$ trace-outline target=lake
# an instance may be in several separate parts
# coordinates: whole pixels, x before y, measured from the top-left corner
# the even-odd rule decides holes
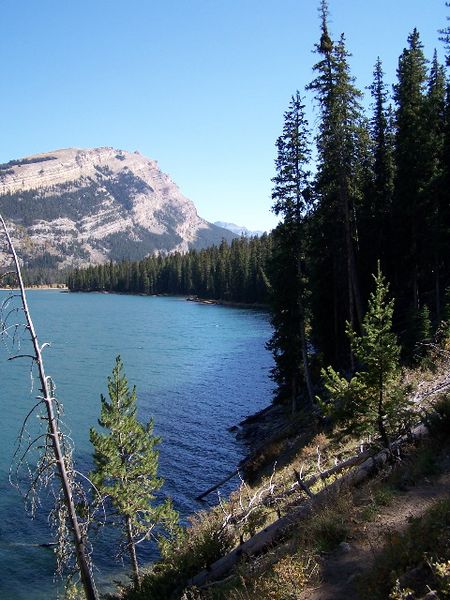
[[[100,410],[100,393],[107,394],[106,381],[112,370],[116,355],[121,354],[129,384],[137,386],[139,419],[146,420],[155,417],[155,433],[163,437],[160,446],[160,474],[165,478],[164,493],[171,496],[183,519],[204,506],[195,501],[195,497],[230,472],[245,454],[245,449],[228,430],[245,416],[265,407],[271,401],[273,385],[268,377],[273,358],[264,347],[271,330],[266,311],[234,308],[188,302],[181,298],[128,296],[111,294],[72,294],[49,290],[27,292],[30,308],[40,342],[51,342],[44,352],[46,371],[56,382],[56,394],[64,406],[64,421],[70,430],[75,444],[76,469],[87,474],[92,466],[89,428],[96,425]],[[26,515],[21,497],[9,482],[9,471],[15,443],[21,423],[32,406],[37,387],[31,392],[30,365],[27,359],[8,361],[7,351],[0,346],[0,402],[2,418],[0,422],[0,598],[11,600],[48,600],[57,597],[58,582],[53,582],[54,558],[52,549],[35,546],[52,541],[52,535],[47,522],[48,498],[43,497],[43,508],[33,521]],[[110,558],[114,555],[114,545],[109,534],[103,533],[93,540],[97,583],[101,591],[122,568]],[[148,547],[139,553],[146,561],[154,557],[154,549]],[[0,292],[1,300],[7,292]]]

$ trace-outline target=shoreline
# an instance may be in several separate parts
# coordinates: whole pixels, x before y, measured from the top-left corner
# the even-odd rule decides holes
[[[158,297],[179,298],[189,302],[193,302],[198,304],[222,306],[233,308],[244,308],[270,311],[270,307],[268,304],[258,303],[250,303],[236,302],[218,299],[213,299],[201,298],[193,295],[179,294],[157,293],[149,294],[141,292],[130,292],[115,290],[72,290],[67,287],[62,288],[69,293],[87,293],[110,294],[127,295],[145,297]]]
[[[33,286],[25,286],[25,291],[35,290],[39,290],[46,291],[50,290],[59,291],[69,291],[67,286],[64,284],[56,284],[52,285],[48,284],[47,285]],[[0,291],[16,291],[20,289],[18,286],[16,287],[0,287]]]
[[[231,307],[242,308],[249,308],[269,310],[270,308],[268,304],[258,303],[248,303],[238,302],[216,299],[206,299],[200,298],[196,296],[186,296],[186,301],[209,305],[214,305]]]

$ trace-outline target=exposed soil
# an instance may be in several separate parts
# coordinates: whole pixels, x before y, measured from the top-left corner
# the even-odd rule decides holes
[[[298,596],[299,600],[369,600],[358,594],[357,584],[372,567],[376,556],[382,550],[387,534],[403,532],[412,520],[420,517],[433,506],[436,502],[450,497],[450,458],[448,454],[441,460],[442,474],[432,480],[425,478],[415,485],[407,488],[395,495],[391,503],[385,507],[381,507],[374,519],[370,521],[360,522],[356,524],[348,543],[342,543],[335,552],[321,557],[321,582],[319,586],[307,589]]]

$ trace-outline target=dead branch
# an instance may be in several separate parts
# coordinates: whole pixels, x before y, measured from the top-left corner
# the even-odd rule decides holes
[[[228,481],[239,474],[239,469],[235,469],[232,473],[228,475],[216,484],[207,489],[207,490],[196,497],[195,500],[200,501],[212,492],[216,490]]]
[[[343,488],[357,486],[377,472],[388,462],[392,455],[390,450],[384,449],[376,455],[368,458],[360,465],[324,488],[312,498],[308,499],[285,515],[218,560],[191,579],[188,585],[200,587],[210,582],[225,577],[242,556],[252,556],[262,551],[310,515],[313,509],[317,509],[328,501]],[[403,436],[391,445],[391,450],[399,447],[409,441],[413,437],[418,438],[427,435],[427,427],[421,423],[408,435]]]

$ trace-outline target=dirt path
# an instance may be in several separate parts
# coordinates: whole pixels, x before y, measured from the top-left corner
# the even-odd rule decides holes
[[[355,584],[358,576],[363,578],[365,572],[369,571],[373,564],[375,557],[383,546],[387,533],[402,532],[414,518],[420,517],[437,501],[450,497],[450,479],[449,456],[445,460],[445,470],[440,476],[432,481],[425,479],[418,484],[398,494],[388,506],[380,508],[374,520],[357,524],[352,537],[348,543],[342,543],[335,552],[322,558],[321,575],[321,584],[315,588],[306,590],[299,596],[299,600],[370,600],[359,596]]]

